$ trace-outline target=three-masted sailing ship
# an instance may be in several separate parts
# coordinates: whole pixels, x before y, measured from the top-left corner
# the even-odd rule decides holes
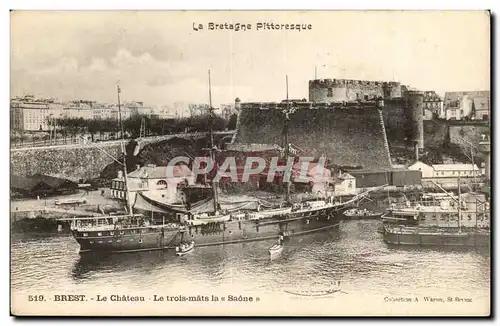
[[[104,216],[85,219],[75,219],[72,224],[72,234],[80,246],[80,253],[91,252],[128,252],[173,249],[180,244],[195,242],[197,247],[273,239],[281,236],[289,238],[339,227],[342,212],[366,193],[359,195],[344,203],[335,203],[333,196],[327,198],[294,203],[290,203],[290,180],[286,182],[285,201],[273,207],[253,210],[222,211],[219,200],[217,182],[212,178],[212,200],[213,208],[210,212],[197,210],[196,205],[189,208],[171,206],[171,213],[169,218],[158,221],[146,215],[134,214],[128,191],[126,168],[126,154],[122,142],[125,189],[127,190],[128,214],[120,216]],[[284,160],[288,159],[290,146],[288,139],[288,125],[292,111],[288,106],[284,113],[285,117],[284,136]],[[210,126],[210,155],[213,161],[218,150],[214,144],[212,126]],[[209,85],[210,119],[213,120],[213,110],[211,100],[210,73],[209,71]]]

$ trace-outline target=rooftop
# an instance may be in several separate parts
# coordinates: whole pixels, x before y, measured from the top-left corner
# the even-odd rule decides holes
[[[437,171],[469,171],[473,169],[475,170],[479,170],[477,166],[474,163],[474,167],[472,164],[436,164],[431,166]]]
[[[164,166],[146,165],[132,172],[128,173],[128,177],[133,178],[163,179],[167,178],[168,175],[172,175],[177,178],[187,177],[192,175],[192,172],[187,165],[176,165],[172,167]],[[173,169],[173,173],[171,170],[168,169]]]

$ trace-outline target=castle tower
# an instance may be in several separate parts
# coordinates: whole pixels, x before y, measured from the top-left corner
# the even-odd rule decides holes
[[[409,120],[409,124],[408,125],[411,130],[411,137],[414,142],[419,149],[424,149],[424,138],[423,115],[423,104],[424,96],[423,92],[417,91],[408,91],[408,94],[406,104],[407,116]]]

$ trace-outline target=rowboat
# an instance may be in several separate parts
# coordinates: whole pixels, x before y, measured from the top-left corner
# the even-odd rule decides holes
[[[283,244],[279,243],[276,244],[269,248],[269,252],[271,256],[272,257],[273,257],[281,253],[283,249]]]
[[[191,241],[191,243],[183,243],[176,247],[176,252],[177,256],[182,256],[190,252],[194,249],[195,243],[194,241]]]

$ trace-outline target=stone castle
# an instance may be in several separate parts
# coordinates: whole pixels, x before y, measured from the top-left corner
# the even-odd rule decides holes
[[[403,97],[403,92],[406,87],[397,82],[351,80],[345,79],[318,79],[309,81],[309,102],[325,103],[343,101],[349,102],[356,101],[365,101],[378,98],[391,99],[395,99]]]

